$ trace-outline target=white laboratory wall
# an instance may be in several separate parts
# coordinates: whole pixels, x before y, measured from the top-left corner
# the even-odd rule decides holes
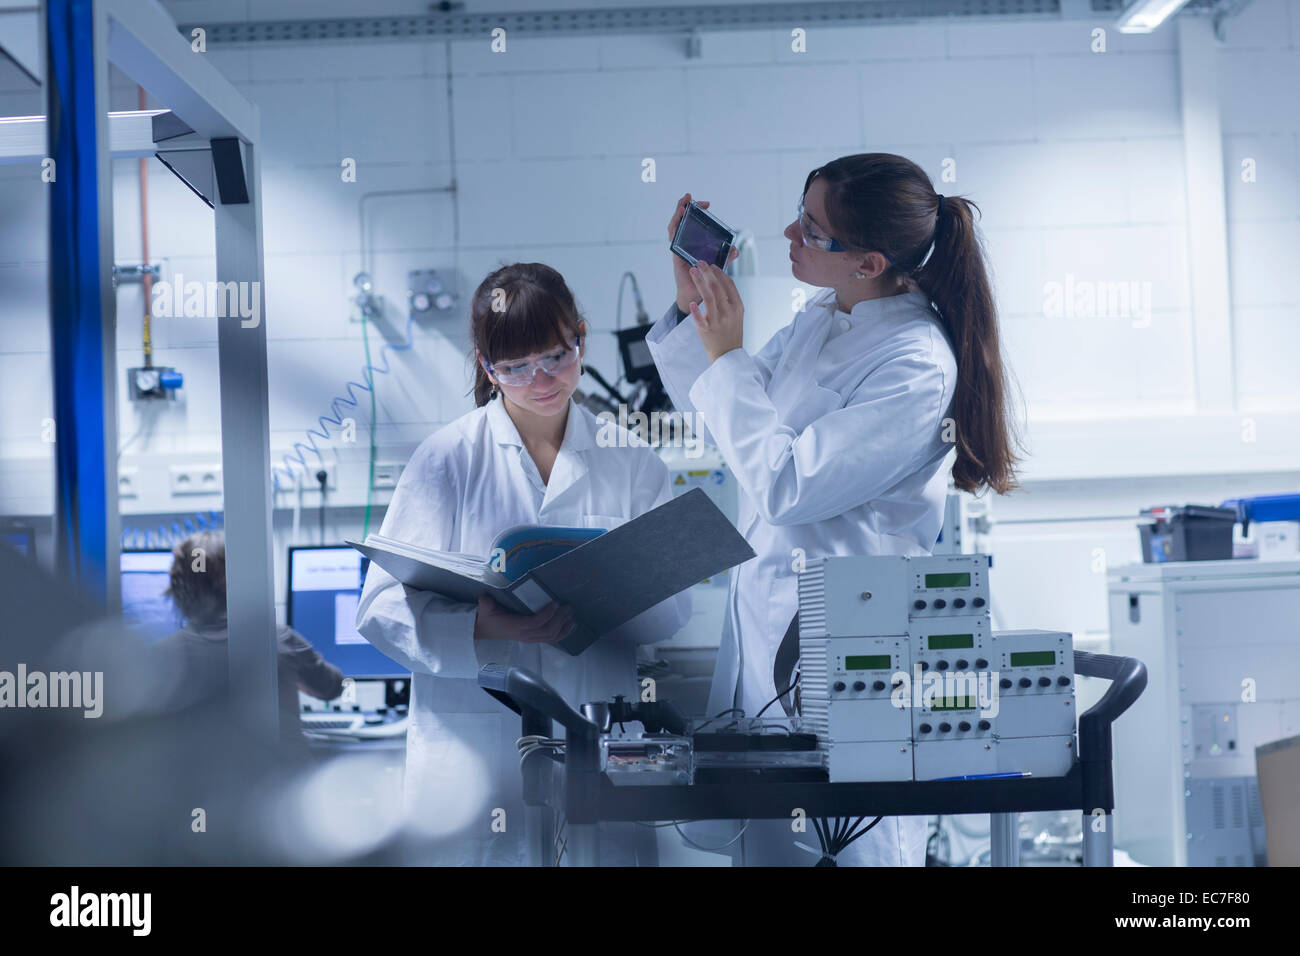
[[[1300,288],[1291,259],[1300,235],[1297,85],[1300,78],[1300,0],[1256,0],[1228,22],[1219,55],[1237,407],[1228,413],[1198,414],[1176,30],[1124,37],[1106,20],[941,22],[809,30],[809,53],[792,54],[785,31],[706,32],[700,59],[687,59],[680,36],[510,37],[507,54],[492,54],[485,40],[213,45],[206,55],[261,111],[272,444],[277,463],[360,374],[365,358],[351,278],[361,268],[360,201],[369,193],[459,186],[458,217],[448,193],[417,193],[368,199],[368,264],[388,309],[370,335],[372,353],[404,336],[407,269],[454,270],[464,298],[496,264],[539,259],[565,275],[593,327],[589,362],[611,378],[617,371],[612,335],[620,274],[633,269],[654,318],[673,292],[664,232],[676,198],[689,189],[734,225],[754,231],[763,273],[787,274],[785,229],[808,169],[846,152],[897,151],[917,160],[945,193],[966,195],[979,203],[1001,313],[1004,344],[1028,412],[1026,490],[992,505],[1003,525],[984,544],[998,555],[1000,608],[1007,623],[1104,633],[1104,572],[1092,571],[1095,547],[1112,563],[1138,557],[1132,515],[1141,505],[1295,488],[1300,408]],[[0,450],[9,512],[50,510],[40,421],[50,414],[43,191],[33,167],[0,167],[0,288],[4,296],[0,371],[8,413],[0,417]],[[170,500],[162,472],[168,461],[207,462],[220,449],[214,319],[155,319],[155,360],[186,375],[180,400],[164,408],[140,409],[118,398],[124,466],[137,468],[139,495],[123,501],[124,512],[209,509],[215,499]],[[391,354],[392,374],[377,378],[379,460],[403,461],[421,437],[469,409],[464,315],[417,325],[412,349]],[[149,244],[166,277],[212,278],[211,212],[155,160],[149,165]],[[1137,283],[1150,290],[1150,318],[1048,318],[1043,308],[1049,282]],[[114,164],[116,261],[140,261],[138,162]],[[341,472],[340,502],[357,503],[364,471],[370,398],[356,389],[357,443],[317,442]],[[139,364],[142,303],[139,285],[118,291],[119,368]],[[41,112],[40,96],[20,77],[0,70],[0,114]],[[175,0],[165,4],[180,23],[241,14],[244,5]],[[117,74],[112,107],[135,108],[137,90]],[[1095,26],[1109,27],[1106,53],[1091,52]],[[355,159],[357,182],[342,182],[340,162]],[[655,159],[657,181],[641,181],[644,159]],[[1245,158],[1256,159],[1253,183],[1238,175]],[[1112,523],[1041,520],[1115,515]]]

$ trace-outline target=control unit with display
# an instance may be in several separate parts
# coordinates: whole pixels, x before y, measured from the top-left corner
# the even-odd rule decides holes
[[[810,560],[799,576],[800,708],[810,730],[816,732],[831,781],[922,780],[1007,772],[1053,777],[1067,773],[1075,758],[1075,719],[1072,639],[1068,633],[1044,631],[992,632],[989,616],[988,557],[977,553],[928,556],[840,556]]]

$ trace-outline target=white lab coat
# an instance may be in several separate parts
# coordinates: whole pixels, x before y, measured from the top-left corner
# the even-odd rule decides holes
[[[548,644],[473,640],[476,607],[403,586],[375,564],[370,565],[355,620],[357,628],[376,647],[412,672],[411,726],[407,736],[406,804],[415,828],[431,836],[448,838],[439,862],[517,865],[526,862],[517,741],[521,720],[476,685],[479,666],[490,662],[525,667],[553,685],[573,707],[621,694],[636,699],[635,645],[667,639],[690,618],[690,596],[684,592],[650,609],[574,657]],[[571,401],[565,433],[548,483],[544,484],[501,400],[494,400],[442,428],[419,446],[401,476],[380,531],[386,536],[439,550],[486,556],[497,533],[514,525],[529,524],[613,528],[672,498],[668,469],[654,451],[625,432],[624,447],[604,447],[595,440],[599,429],[613,428]],[[505,833],[500,830],[498,808],[506,809]]]
[[[703,437],[718,446],[741,487],[739,527],[758,556],[741,565],[732,578],[727,619],[709,701],[710,714],[738,705],[752,716],[777,694],[772,673],[776,650],[798,608],[796,560],[823,555],[930,554],[940,531],[953,446],[943,435],[956,383],[956,358],[938,317],[922,292],[861,301],[848,314],[838,310],[833,288],[816,295],[755,356],[736,348],[710,364],[691,317],[677,321],[675,304],[651,330],[646,341],[675,407],[697,412],[706,427]],[[920,864],[924,858],[924,817],[888,818],[852,846],[852,859],[881,865]]]

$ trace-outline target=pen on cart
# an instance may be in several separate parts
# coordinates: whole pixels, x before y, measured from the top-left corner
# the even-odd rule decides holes
[[[1028,771],[1011,771],[1009,772],[1002,772],[937,778],[935,779],[944,781],[959,780],[997,779],[1030,777],[1032,774]]]

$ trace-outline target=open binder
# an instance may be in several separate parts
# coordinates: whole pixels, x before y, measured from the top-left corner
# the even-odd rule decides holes
[[[554,600],[573,608],[575,622],[572,632],[554,645],[575,656],[599,638],[676,593],[755,556],[748,543],[702,490],[696,488],[612,530],[535,527],[511,528],[494,541],[494,554],[485,558],[441,552],[372,534],[363,543],[347,542],[402,583],[415,589],[432,591],[451,599],[473,604],[485,592],[505,608],[521,613],[535,612]]]

